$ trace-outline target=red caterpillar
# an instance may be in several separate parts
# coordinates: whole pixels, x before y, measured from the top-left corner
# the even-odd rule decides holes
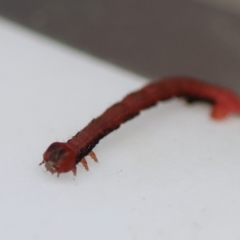
[[[154,82],[144,87],[140,90],[127,95],[121,102],[115,104],[109,108],[100,116],[94,119],[84,128],[73,137],[65,143],[57,142],[52,143],[47,149],[43,155],[43,160],[40,165],[44,163],[47,171],[58,174],[70,171],[76,176],[76,166],[80,161],[87,171],[88,167],[85,156],[89,155],[93,160],[98,161],[92,150],[99,141],[101,139],[114,130],[120,127],[120,125],[138,115],[141,110],[148,108],[154,105],[159,101],[163,101],[175,97],[183,97],[189,102],[195,101],[197,100],[209,102],[213,104],[211,115],[214,119],[222,119],[226,117],[231,113],[240,113],[240,100],[229,90],[198,81],[190,78],[182,77],[163,78],[163,80]]]

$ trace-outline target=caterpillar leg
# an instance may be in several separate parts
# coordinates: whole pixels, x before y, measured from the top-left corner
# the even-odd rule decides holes
[[[86,158],[82,158],[80,162],[81,162],[81,163],[87,172],[88,170],[89,172],[88,162],[87,164]],[[98,162],[98,160],[94,152],[92,150],[88,155],[96,162]],[[75,176],[76,174],[76,168],[72,170]]]
[[[96,162],[98,162],[98,160],[94,152],[92,150],[88,155]]]
[[[82,158],[81,163],[87,172],[89,169],[87,162],[85,158]]]
[[[76,166],[70,171],[72,171],[74,176],[78,175],[77,174],[77,170]]]

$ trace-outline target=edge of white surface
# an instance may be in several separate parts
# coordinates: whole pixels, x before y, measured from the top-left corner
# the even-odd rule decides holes
[[[47,50],[51,50],[56,51],[60,49],[63,54],[80,59],[84,59],[87,64],[93,64],[97,67],[102,67],[108,70],[112,71],[121,72],[121,74],[126,75],[130,80],[137,81],[141,80],[146,82],[146,78],[138,75],[128,70],[115,65],[97,57],[85,52],[65,44],[49,37],[41,34],[24,26],[5,18],[2,15],[0,18],[1,29],[5,34],[9,35],[9,41],[11,41],[10,37],[17,38],[20,42],[29,40],[29,43],[35,44],[39,46],[43,45]]]

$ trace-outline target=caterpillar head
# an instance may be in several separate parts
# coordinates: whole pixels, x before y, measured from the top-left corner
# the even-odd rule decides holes
[[[43,161],[38,165],[44,164],[47,171],[51,172],[52,174],[57,173],[59,177],[60,172],[61,173],[72,171],[75,176],[76,174],[76,164],[75,162],[76,156],[73,150],[65,143],[57,142],[53,142],[47,149],[43,155]]]

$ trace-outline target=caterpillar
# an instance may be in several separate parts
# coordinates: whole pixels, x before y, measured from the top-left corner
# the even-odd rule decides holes
[[[75,176],[77,172],[76,166],[80,161],[86,170],[88,170],[88,165],[85,158],[88,154],[96,163],[98,161],[96,155],[92,150],[101,139],[111,132],[117,129],[122,124],[138,115],[141,111],[155,105],[160,101],[164,101],[174,97],[183,97],[187,102],[191,103],[195,101],[205,101],[212,104],[211,117],[214,119],[220,120],[226,118],[229,114],[236,113],[240,113],[240,100],[232,91],[195,79],[187,77],[169,77],[150,83],[138,91],[130,93],[119,102],[111,106],[101,115],[93,120],[73,137],[66,142],[54,142],[47,148],[43,155],[43,160],[39,165],[44,164],[47,171],[51,172],[52,174],[57,173],[58,177],[62,173],[72,171]]]

